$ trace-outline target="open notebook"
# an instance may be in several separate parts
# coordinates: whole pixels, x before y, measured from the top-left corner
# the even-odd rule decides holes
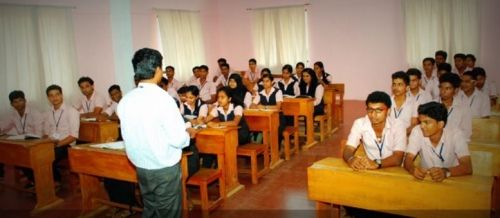
[[[124,143],[123,141],[120,141],[116,142],[104,143],[98,144],[94,144],[90,145],[90,147],[97,148],[108,149],[121,150],[125,149]]]

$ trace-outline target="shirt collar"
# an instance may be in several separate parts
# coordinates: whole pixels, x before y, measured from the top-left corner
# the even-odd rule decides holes
[[[259,93],[267,97],[271,96],[271,95],[276,91],[274,87],[272,87],[270,92],[271,93],[267,94],[264,88],[260,93],[259,91]]]
[[[219,112],[226,115],[230,113],[234,110],[234,106],[233,103],[230,103],[228,107],[228,111],[229,112],[225,113],[223,108],[222,106],[218,106],[217,109]]]
[[[51,110],[54,112],[60,111],[65,109],[66,107],[67,106],[63,103],[65,102],[63,102],[60,108],[56,110],[55,110],[54,106],[51,106]]]

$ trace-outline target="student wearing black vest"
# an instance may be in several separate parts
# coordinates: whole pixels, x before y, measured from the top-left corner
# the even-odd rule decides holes
[[[317,76],[318,80],[318,82],[324,85],[331,84],[332,84],[333,80],[333,79],[332,75],[326,72],[325,72],[323,63],[320,61],[314,63],[314,70]]]
[[[207,117],[205,121],[208,127],[212,128],[233,127],[238,127],[238,144],[243,145],[249,143],[250,139],[250,133],[249,128],[243,116],[243,108],[241,103],[236,100],[232,97],[232,93],[228,87],[223,87],[217,90],[217,101],[218,105],[211,110]],[[211,159],[205,158],[203,162],[203,167],[212,167],[215,157]]]
[[[283,95],[281,90],[277,88],[273,87],[273,78],[272,74],[263,74],[261,78],[263,86],[263,90],[259,92],[254,101],[251,108],[258,109],[274,109],[281,110],[281,104],[283,101]],[[278,129],[279,143],[281,145],[282,135],[283,131],[285,127],[285,119],[282,112],[280,112],[280,121]]]
[[[295,67],[295,71],[294,78],[298,81],[300,82],[301,76],[302,78],[302,72],[305,67],[304,63],[302,62],[298,62]]]
[[[244,108],[249,108],[252,102],[253,95],[252,97],[252,95],[243,84],[242,79],[242,77],[238,74],[232,74],[229,78],[228,84],[227,88],[228,87],[235,102],[242,102],[244,106]]]
[[[277,85],[282,92],[285,97],[287,96],[294,97],[298,95],[299,95],[300,91],[298,86],[299,82],[297,78],[296,80],[293,76],[292,78],[292,72],[293,70],[291,65],[288,64],[283,66],[282,71],[282,80],[278,81]]]
[[[258,82],[254,87],[254,91],[258,92],[257,93],[262,91],[264,88],[262,80],[262,77],[267,74],[271,74],[271,72],[269,68],[265,68],[263,69],[262,69],[261,73],[261,77]],[[276,83],[272,82],[272,86],[275,86],[275,84]]]
[[[315,99],[314,104],[314,116],[319,115],[323,115],[324,113],[324,103],[323,101],[324,89],[323,85],[318,82],[318,79],[314,71],[310,68],[307,68],[303,70],[301,80],[299,84],[300,94],[302,96],[307,96],[311,97]]]

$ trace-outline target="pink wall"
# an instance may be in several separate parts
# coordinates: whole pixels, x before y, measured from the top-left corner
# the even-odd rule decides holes
[[[478,65],[479,65],[486,69],[488,80],[492,80],[496,82],[497,91],[500,91],[500,43],[498,43],[500,36],[500,30],[499,26],[500,20],[500,1],[496,0],[480,0],[481,6],[481,53],[478,60]]]

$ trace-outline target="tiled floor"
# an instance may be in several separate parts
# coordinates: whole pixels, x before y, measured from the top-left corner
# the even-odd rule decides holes
[[[345,111],[344,124],[340,126],[339,130],[327,139],[324,143],[320,143],[308,150],[300,151],[298,155],[292,156],[291,160],[286,161],[259,180],[259,185],[252,185],[250,177],[244,175],[240,176],[240,181],[245,187],[245,189],[228,198],[223,206],[212,213],[210,217],[234,217],[238,218],[249,217],[263,218],[264,217],[315,217],[314,208],[314,202],[308,200],[307,195],[307,167],[316,161],[326,157],[340,155],[339,143],[341,139],[346,138],[351,126],[352,121],[356,118],[362,116],[364,112],[364,102],[360,101],[345,101]],[[29,216],[29,210],[35,206],[35,198],[33,194],[20,192],[0,185],[0,217],[25,217]],[[50,210],[42,212],[33,217],[55,217],[59,218],[68,217],[77,217],[80,213],[81,195],[68,190],[68,188],[63,188],[57,195],[65,200],[63,203]],[[105,217],[104,213],[100,213],[94,217]],[[194,212],[191,217],[196,217],[200,214]],[[137,215],[133,217],[141,217]]]

